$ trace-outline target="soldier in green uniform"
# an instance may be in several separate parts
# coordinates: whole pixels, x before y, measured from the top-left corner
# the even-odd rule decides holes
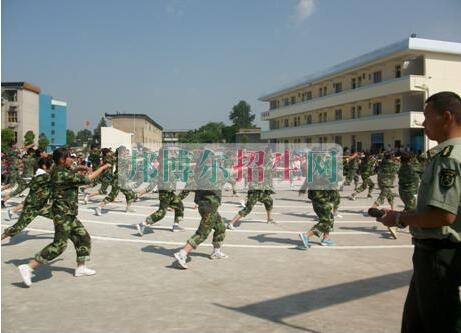
[[[17,177],[17,182],[18,186],[12,191],[6,195],[2,198],[4,202],[20,194],[28,188],[29,188],[29,184],[31,179],[34,175],[36,163],[34,156],[35,152],[33,148],[29,148],[26,153],[21,160],[22,160],[22,168],[23,170],[22,175]]]
[[[8,237],[13,237],[25,228],[39,215],[52,219],[50,212],[51,206],[49,202],[50,194],[50,176],[49,172],[53,164],[52,158],[41,158],[38,164],[39,166],[35,175],[30,182],[30,191],[23,204],[17,206],[22,206],[22,212],[17,222],[13,225],[5,229],[1,237],[2,240]],[[11,213],[8,209],[9,218],[11,218]]]
[[[267,223],[275,223],[271,214],[273,206],[273,200],[271,196],[274,193],[273,188],[273,177],[275,176],[275,172],[272,168],[273,162],[271,148],[267,148],[264,152],[263,177],[263,182],[259,183],[257,181],[257,174],[253,175],[253,180],[249,185],[249,189],[247,193],[247,199],[243,209],[240,210],[227,225],[227,229],[234,230],[234,224],[240,220],[243,217],[247,216],[252,210],[254,206],[258,201],[264,204],[267,216]]]
[[[438,141],[437,153],[431,158],[422,176],[418,194],[416,210],[412,212],[400,212],[385,210],[385,215],[377,220],[388,226],[409,227],[414,243],[413,265],[414,269],[403,312],[402,333],[425,332],[450,333],[461,332],[461,303],[459,289],[461,285],[461,98],[453,92],[441,92],[427,98],[424,112],[425,120],[423,124],[425,133],[430,140]]]
[[[363,181],[360,187],[357,188],[355,192],[351,195],[350,199],[355,200],[357,194],[363,192],[368,188],[368,193],[367,197],[370,198],[372,197],[371,193],[375,185],[371,178],[374,173],[376,163],[376,159],[370,153],[366,153],[363,160],[361,162],[360,169],[360,173]]]
[[[384,158],[378,167],[378,174],[377,178],[378,182],[378,185],[380,189],[380,193],[373,205],[373,207],[377,207],[383,204],[386,198],[392,211],[394,207],[394,194],[392,191],[397,173],[400,165],[393,161],[393,157],[391,153],[385,153]]]
[[[351,151],[351,155],[349,156],[345,156],[345,165],[347,165],[346,180],[344,184],[346,186],[350,185],[353,179],[354,183],[354,190],[356,190],[358,186],[359,178],[358,172],[359,168],[359,156],[357,152],[353,149]]]
[[[56,165],[50,176],[51,194],[52,205],[51,210],[55,229],[55,233],[53,242],[40,251],[28,264],[20,265],[18,268],[24,282],[27,286],[31,286],[32,271],[41,264],[45,264],[59,256],[67,248],[67,240],[70,238],[75,247],[77,254],[77,266],[74,276],[95,275],[95,271],[85,266],[85,263],[89,258],[91,247],[91,238],[81,222],[77,219],[78,211],[78,186],[88,184],[110,165],[106,165],[93,172],[87,176],[69,169],[73,161],[70,155],[70,151],[64,148],[57,148],[53,154],[53,159]]]
[[[101,209],[109,203],[114,201],[120,191],[123,193],[126,199],[126,212],[132,212],[136,211],[131,207],[131,205],[137,197],[135,192],[131,189],[129,187],[127,183],[127,173],[130,169],[130,160],[127,156],[129,152],[125,146],[120,146],[116,152],[116,167],[111,182],[111,191],[104,199],[95,209],[96,216],[101,216],[102,214]]]
[[[90,198],[94,196],[99,195],[107,194],[107,189],[110,185],[113,177],[113,169],[109,168],[102,173],[98,178],[101,184],[101,186],[98,190],[94,190],[85,194],[84,200],[84,204],[87,204]],[[113,165],[116,164],[114,154],[110,148],[104,148],[101,150],[102,160],[102,165],[109,164]]]
[[[398,173],[398,177],[399,195],[404,204],[404,211],[413,211],[416,207],[416,197],[422,172],[422,168],[419,162],[416,157],[408,153],[403,153],[401,157],[401,165]]]
[[[201,217],[201,221],[197,230],[189,239],[184,247],[179,251],[174,254],[177,264],[184,269],[188,269],[187,262],[188,254],[199,246],[202,242],[206,240],[211,231],[214,230],[212,242],[213,246],[213,251],[209,259],[223,259],[228,257],[222,250],[222,246],[225,236],[226,227],[218,211],[219,206],[221,205],[222,193],[222,187],[225,181],[224,179],[219,179],[214,185],[207,183],[204,176],[201,180],[197,175],[201,174],[201,169],[196,167],[195,171],[197,186],[194,201],[198,206],[199,213]]]

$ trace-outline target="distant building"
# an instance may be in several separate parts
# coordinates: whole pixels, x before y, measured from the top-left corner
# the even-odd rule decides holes
[[[182,133],[185,133],[189,131],[190,130],[182,129],[174,129],[170,130],[164,130],[163,133],[163,143],[177,143],[179,139],[179,135]]]
[[[245,129],[240,129],[236,134],[236,143],[258,143],[267,142],[267,140],[261,140],[261,128],[243,128]]]
[[[162,135],[163,127],[153,120],[146,114],[136,114],[122,113],[110,114],[106,113],[104,117],[111,121],[112,127],[124,132],[133,134],[132,141],[133,144],[142,144],[148,147],[158,147],[162,142]]]
[[[422,129],[424,101],[432,94],[446,90],[461,94],[461,86],[459,82],[461,75],[461,43],[415,38],[409,38],[339,64],[261,97],[260,100],[268,103],[268,110],[262,113],[261,118],[269,122],[269,130],[261,133],[262,139],[278,143],[316,143],[329,142],[360,150],[407,147],[415,151],[428,149],[436,143],[428,141]]]
[[[67,128],[67,103],[62,101],[57,100],[48,95],[40,94],[39,115],[39,134],[45,134],[50,143],[48,148],[53,149],[65,145],[67,138],[66,134]]]
[[[39,134],[39,99],[40,89],[39,87],[27,82],[2,82],[2,89],[1,129],[10,128],[14,131],[16,142],[19,146],[24,145],[24,136],[28,130],[35,133],[35,142],[37,142]]]

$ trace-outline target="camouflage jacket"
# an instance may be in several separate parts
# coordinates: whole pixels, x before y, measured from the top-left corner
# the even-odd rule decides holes
[[[78,187],[82,185],[90,184],[90,180],[86,175],[82,175],[64,166],[60,165],[55,167],[51,173],[51,185],[52,195],[51,197],[53,202],[52,207],[54,214],[67,215],[71,215],[75,216],[78,215]]]
[[[98,169],[100,165],[101,157],[100,158],[101,152],[98,150],[94,151],[96,152],[91,151],[88,157],[88,161],[90,161],[93,169],[94,170]]]
[[[43,173],[45,174],[38,175],[33,177],[29,185],[29,193],[24,202],[24,205],[35,207],[38,209],[40,209],[47,205],[49,199],[51,194],[50,181],[51,177],[49,173]]]
[[[404,162],[402,163],[398,173],[399,180],[398,183],[400,188],[407,189],[405,188],[411,189],[409,188],[417,189],[420,179],[420,177],[423,171],[422,166],[417,159],[413,159],[408,162]]]
[[[23,172],[22,177],[26,178],[30,178],[33,177],[36,163],[36,159],[30,156],[25,156],[23,159]]]
[[[397,172],[398,172],[399,168],[398,164],[392,161],[393,160],[384,159],[381,163],[378,168],[378,184],[381,186],[393,186]]]

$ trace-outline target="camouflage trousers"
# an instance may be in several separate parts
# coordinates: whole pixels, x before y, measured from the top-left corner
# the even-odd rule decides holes
[[[159,190],[159,208],[157,211],[150,215],[150,220],[151,218],[152,222],[147,224],[152,224],[162,219],[166,214],[168,207],[174,208],[175,214],[174,219],[177,224],[184,215],[184,206],[180,198],[172,191]]]
[[[403,211],[412,211],[416,209],[416,198],[417,190],[416,188],[412,190],[403,189],[399,187],[399,195],[405,206]]]
[[[332,189],[328,195],[312,200],[312,203],[314,211],[318,217],[318,222],[310,230],[319,238],[322,234],[332,232],[334,225],[334,220],[333,211],[339,207],[340,200],[340,196],[338,191],[333,191]]]
[[[356,193],[360,193],[364,191],[368,188],[368,195],[371,195],[371,193],[375,186],[374,182],[372,181],[370,177],[366,177],[362,176],[362,184],[356,189]]]
[[[226,228],[223,222],[221,217],[218,212],[218,206],[210,205],[199,205],[198,209],[201,216],[201,220],[198,228],[194,235],[187,241],[195,250],[199,244],[206,240],[212,229],[214,230],[212,243],[215,248],[220,247],[225,237],[225,232]]]
[[[380,190],[379,196],[378,197],[375,202],[376,204],[381,205],[383,204],[385,199],[387,199],[388,203],[391,205],[393,205],[394,200],[394,196],[395,196],[392,190],[393,188],[393,186],[379,186]]]
[[[114,178],[114,181],[111,182],[111,187],[112,185],[111,192],[104,198],[103,202],[106,203],[113,202],[117,196],[119,192],[123,193],[126,199],[127,204],[131,204],[135,200],[137,196],[135,192],[133,191],[134,190],[121,188],[121,187],[117,179],[118,178]]]
[[[346,185],[347,186],[351,184],[352,180],[354,181],[354,185],[355,185],[354,189],[356,189],[358,185],[359,179],[358,172],[357,174],[357,169],[349,169],[346,175],[346,180],[344,185]]]
[[[245,208],[244,208],[237,213],[242,217],[244,217],[248,215],[252,210],[254,206],[258,201],[264,204],[266,211],[271,211],[273,206],[273,200],[271,196],[272,192],[273,191],[267,190],[249,190],[247,195],[247,199],[245,204]]]
[[[145,189],[146,193],[148,193],[154,190],[156,185],[158,185],[158,181],[154,178],[153,178],[149,180],[148,185]]]
[[[42,216],[47,218],[52,219],[51,210],[51,206],[39,207],[35,207],[31,205],[26,204],[23,209],[17,222],[13,225],[5,229],[4,233],[11,237],[15,236],[28,226],[37,216]]]
[[[66,248],[68,239],[72,241],[76,250],[77,258],[77,262],[83,262],[89,260],[91,249],[91,237],[77,217],[73,215],[63,215],[54,213],[54,223],[55,233],[53,242],[48,245],[35,256],[35,260],[41,263],[45,264],[62,254]]]
[[[17,179],[17,183],[18,185],[16,189],[11,192],[10,191],[9,197],[12,198],[21,193],[29,187],[30,181],[31,180],[27,180],[21,177],[18,177]]]

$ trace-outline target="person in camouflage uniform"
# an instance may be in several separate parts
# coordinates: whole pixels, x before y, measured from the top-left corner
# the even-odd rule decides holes
[[[13,237],[25,228],[34,220],[36,216],[43,216],[52,219],[50,210],[51,206],[49,202],[50,194],[50,176],[49,172],[53,164],[52,158],[41,158],[38,164],[39,166],[35,175],[30,182],[30,190],[28,195],[24,201],[24,203],[15,207],[16,211],[22,208],[22,212],[17,222],[13,225],[5,229],[1,237],[2,240],[8,237]],[[11,210],[7,211],[8,216],[7,220],[11,219]]]
[[[276,172],[272,169],[273,161],[271,148],[267,148],[264,152],[263,177],[264,178],[262,183],[257,183],[257,176],[253,175],[253,180],[249,185],[249,189],[247,193],[247,199],[243,209],[240,210],[227,225],[227,229],[234,230],[234,224],[240,220],[243,217],[247,216],[252,210],[254,206],[258,201],[264,204],[267,216],[267,223],[275,223],[271,214],[273,206],[273,200],[271,196],[274,193],[273,188],[273,178]]]
[[[354,191],[358,189],[357,188],[359,180],[358,172],[359,168],[359,157],[357,152],[353,149],[351,151],[351,155],[346,158],[347,171],[346,176],[346,180],[344,184],[345,186],[349,186],[351,183],[353,179],[354,182]]]
[[[314,236],[318,237],[322,237],[320,244],[323,246],[334,246],[335,242],[329,238],[329,234],[333,230],[334,222],[334,214],[338,209],[340,201],[339,190],[316,190],[308,189],[308,197],[312,202],[313,208],[318,218],[318,221],[309,231],[298,233],[305,249],[310,248],[310,237]],[[301,188],[300,192],[306,189]]]
[[[170,166],[167,166],[168,180],[164,182],[164,160],[163,155],[164,149],[162,148],[159,153],[159,160],[160,162],[158,170],[159,188],[159,209],[147,217],[144,222],[135,225],[141,237],[144,233],[145,226],[151,226],[165,217],[167,209],[170,208],[174,209],[174,222],[172,227],[172,231],[185,231],[179,224],[184,215],[184,206],[179,196],[175,194],[176,183],[172,172]]]
[[[93,190],[92,192],[86,192],[84,199],[84,204],[87,204],[90,198],[99,195],[107,194],[107,189],[110,185],[113,177],[113,171],[111,167],[102,173],[98,178],[99,182],[101,183],[101,187],[97,190]],[[107,164],[115,165],[115,158],[113,153],[110,148],[104,148],[101,150],[102,158],[102,165]]]
[[[417,158],[409,154],[406,153],[401,155],[401,165],[398,174],[398,185],[399,195],[404,204],[404,212],[413,211],[416,207],[416,196],[418,191],[420,179],[423,171],[422,167]]]
[[[31,179],[34,175],[36,163],[34,156],[35,152],[33,148],[29,148],[26,155],[22,159],[22,167],[23,171],[21,177],[18,177],[17,180],[18,186],[12,191],[3,197],[3,201],[5,202],[10,199],[20,194],[28,188],[29,188],[29,184]]]
[[[368,188],[368,193],[367,197],[370,198],[372,197],[371,193],[375,185],[371,178],[374,173],[376,162],[376,158],[369,153],[366,153],[364,158],[361,163],[360,168],[360,173],[362,178],[362,182],[361,186],[357,188],[350,198],[351,200],[355,200],[357,194],[363,192]]]
[[[116,168],[112,178],[111,185],[111,191],[104,199],[95,209],[96,216],[101,216],[102,214],[101,209],[109,203],[114,201],[120,191],[123,193],[126,199],[126,212],[134,212],[135,210],[131,208],[131,204],[136,200],[137,196],[135,192],[131,189],[129,187],[127,183],[128,179],[126,174],[130,169],[130,158],[127,156],[129,152],[125,146],[120,146],[116,152]]]
[[[210,186],[203,177],[201,180],[196,178],[197,186],[194,201],[198,206],[199,213],[201,217],[201,221],[197,230],[189,239],[184,247],[179,251],[174,254],[177,264],[184,269],[188,269],[187,262],[188,254],[199,246],[202,242],[206,240],[211,231],[214,230],[212,242],[213,246],[213,251],[209,259],[223,259],[229,257],[221,251],[225,235],[226,227],[218,211],[222,198],[222,188],[226,179],[218,179],[214,185]],[[201,175],[201,171],[197,167],[194,174]]]
[[[380,189],[380,193],[373,205],[374,209],[375,208],[384,203],[384,199],[387,199],[392,211],[394,206],[394,194],[392,191],[397,173],[399,169],[399,165],[393,161],[393,157],[391,153],[385,153],[384,158],[378,167],[378,171],[377,175],[378,185]]]
[[[1,190],[3,191],[10,188],[14,187],[20,179],[19,174],[20,160],[20,152],[15,145],[11,145],[3,150],[6,155],[6,159],[8,167],[8,176],[7,185],[3,186]]]
[[[77,267],[74,275],[77,276],[93,275],[97,272],[86,267],[85,263],[89,258],[91,250],[91,238],[81,222],[77,219],[78,211],[78,187],[85,184],[88,184],[111,165],[106,165],[88,175],[80,174],[69,168],[73,161],[68,150],[64,148],[57,148],[53,154],[53,159],[56,165],[50,175],[51,197],[52,204],[51,209],[55,230],[54,240],[37,254],[28,264],[20,265],[18,268],[24,282],[27,286],[31,286],[32,271],[41,264],[45,264],[59,256],[67,248],[67,240],[70,239],[74,245],[77,255]]]

